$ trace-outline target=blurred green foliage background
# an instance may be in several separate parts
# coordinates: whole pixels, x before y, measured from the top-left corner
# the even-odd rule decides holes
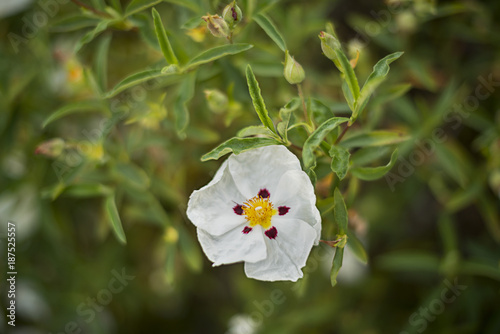
[[[209,34],[201,15],[221,13],[226,2],[202,0],[130,1],[110,0],[30,0],[0,2],[0,217],[3,235],[8,221],[17,223],[17,327],[10,327],[4,314],[0,323],[10,333],[488,333],[500,333],[500,231],[499,208],[500,184],[500,36],[500,3],[496,1],[333,1],[239,0],[245,20],[235,30],[234,42],[252,44],[254,48],[210,62],[187,74],[160,75],[166,65],[156,37],[150,8],[156,7],[179,62],[184,64],[201,52],[228,43]],[[356,234],[367,250],[368,264],[362,264],[347,249],[337,286],[331,288],[329,273],[334,250],[320,244],[311,254],[305,277],[297,283],[266,283],[245,278],[241,264],[212,268],[199,247],[195,229],[185,215],[188,194],[209,182],[221,162],[200,162],[201,156],[245,127],[259,124],[248,93],[244,68],[251,63],[272,119],[278,121],[280,108],[297,96],[297,89],[283,79],[283,53],[253,19],[260,12],[272,19],[294,57],[305,68],[304,95],[313,102],[317,122],[336,115],[349,117],[350,111],[342,95],[341,78],[333,63],[322,55],[318,35],[330,21],[350,58],[361,52],[355,71],[363,83],[378,59],[397,51],[404,51],[354,127],[346,134],[345,141],[354,141],[360,133],[384,128],[401,133],[398,161],[386,177],[369,183],[352,177],[341,185],[349,210],[351,233]],[[329,237],[333,216],[329,210],[332,176],[327,158],[318,160],[316,185],[325,238]],[[359,157],[383,166],[390,158],[387,146],[378,146]],[[122,83],[123,79],[146,69],[154,80]],[[289,134],[300,147],[307,135],[299,126]],[[128,276],[116,290],[110,284],[124,271]],[[122,222],[124,234],[114,235],[113,226]],[[2,292],[2,315],[8,305]]]

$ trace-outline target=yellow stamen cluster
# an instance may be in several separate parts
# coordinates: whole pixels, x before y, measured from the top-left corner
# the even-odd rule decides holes
[[[273,206],[272,202],[267,198],[256,196],[244,203],[243,207],[243,215],[245,215],[250,227],[253,227],[257,225],[261,225],[265,230],[269,229],[271,226],[271,217],[278,213],[278,212]]]

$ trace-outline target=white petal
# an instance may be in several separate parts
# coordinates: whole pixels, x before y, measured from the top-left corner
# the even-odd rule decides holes
[[[229,169],[237,186],[242,194],[249,198],[256,196],[261,188],[266,188],[271,194],[271,200],[280,179],[283,174],[289,170],[301,170],[300,163],[296,156],[283,146],[279,145],[273,145],[250,150],[237,155],[232,155],[229,159]]]
[[[228,163],[224,163],[216,174],[214,178],[210,183],[199,190],[194,191],[191,195],[188,203],[187,216],[195,226],[203,229],[209,233],[216,236],[223,234],[239,225],[244,224],[245,220],[244,216],[238,215],[233,211],[233,207],[238,204],[242,204],[246,200],[237,189],[227,167]]]
[[[208,258],[214,263],[213,266],[217,266],[227,264],[244,261],[248,263],[261,261],[266,258],[267,254],[262,228],[257,226],[247,234],[242,233],[245,224],[243,224],[219,236],[214,236],[199,228],[197,230],[198,238],[203,249]]]
[[[245,272],[247,277],[267,281],[278,281],[285,280],[296,281],[303,276],[301,268],[305,266],[308,257],[316,237],[316,230],[308,224],[302,221],[294,219],[281,220],[274,224],[278,232],[276,239],[272,239],[264,238],[267,246],[267,258],[259,262],[253,263],[245,263]]]
[[[281,216],[277,215],[273,217],[273,222],[284,219],[299,219],[311,225],[316,231],[315,246],[319,243],[321,232],[321,219],[319,211],[316,206],[316,198],[312,184],[309,178],[305,172],[292,170],[287,172],[282,176],[272,199],[274,207],[285,206],[291,208],[285,215]]]

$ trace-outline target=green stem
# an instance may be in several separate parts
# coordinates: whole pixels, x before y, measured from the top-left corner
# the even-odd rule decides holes
[[[312,122],[310,113],[307,108],[305,102],[304,96],[301,83],[297,84],[298,89],[298,93],[301,100],[304,114],[304,116],[306,123],[310,125],[313,130],[314,130],[314,128]]]

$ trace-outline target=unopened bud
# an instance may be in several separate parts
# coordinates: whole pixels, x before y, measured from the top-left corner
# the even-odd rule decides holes
[[[65,147],[65,141],[59,138],[55,138],[44,142],[37,146],[35,150],[35,154],[43,155],[50,158],[57,158],[63,151]]]
[[[291,84],[297,84],[301,83],[304,79],[305,77],[305,73],[301,65],[289,54],[288,49],[285,54],[284,75],[285,79]]]
[[[217,15],[212,15],[208,14],[210,15],[204,16],[201,18],[207,22],[207,27],[212,34],[216,37],[228,37],[230,33],[230,30],[228,25],[224,19]]]
[[[227,110],[228,106],[228,98],[225,94],[218,90],[214,89],[210,90],[206,90],[204,91],[208,106],[211,111],[215,113],[221,113]]]
[[[231,29],[241,21],[243,17],[241,9],[236,5],[236,1],[233,1],[233,2],[226,6],[224,10],[222,15],[224,20],[225,20]]]
[[[319,37],[321,41],[321,47],[323,52],[326,57],[332,60],[339,69],[341,68],[335,50],[341,49],[341,47],[340,43],[337,38],[336,38],[332,35],[322,31],[321,33],[320,31]]]

